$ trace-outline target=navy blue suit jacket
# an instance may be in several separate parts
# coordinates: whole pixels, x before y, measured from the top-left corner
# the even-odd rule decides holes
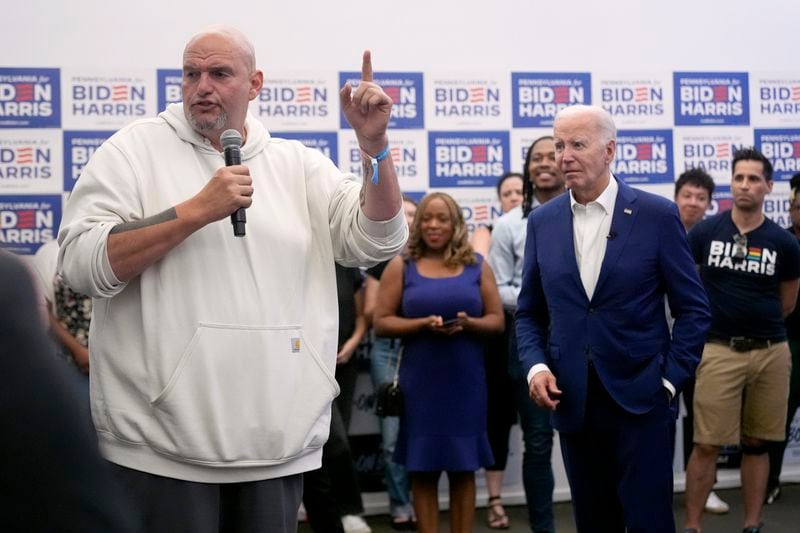
[[[573,222],[569,194],[564,194],[534,210],[529,216],[522,282],[516,317],[519,358],[526,373],[537,363],[546,363],[556,377],[558,386],[563,392],[553,418],[554,428],[564,432],[581,430],[586,406],[588,363],[591,358],[598,375],[611,397],[626,411],[636,414],[646,413],[664,398],[663,376],[679,391],[687,379],[694,376],[710,323],[709,305],[695,266],[675,204],[661,197],[631,188],[618,181],[619,187],[606,251],[593,297],[589,300],[582,285],[574,249]],[[671,337],[666,317],[664,301],[665,294],[675,321]]]

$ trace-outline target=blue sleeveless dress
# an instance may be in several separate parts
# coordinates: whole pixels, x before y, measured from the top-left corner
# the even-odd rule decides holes
[[[447,336],[427,331],[404,339],[404,351],[398,379],[403,393],[404,409],[394,459],[411,471],[475,471],[494,462],[486,432],[487,402],[483,341],[477,334],[464,332],[451,336]],[[420,275],[413,260],[405,264],[401,316],[411,318],[440,314],[445,320],[455,317],[460,310],[471,316],[482,316],[483,310],[480,286],[482,256],[475,265],[466,265],[460,275],[444,278],[430,278]]]

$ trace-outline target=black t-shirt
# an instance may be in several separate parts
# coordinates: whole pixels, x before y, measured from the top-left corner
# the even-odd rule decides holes
[[[356,311],[355,304],[355,295],[361,287],[363,283],[363,278],[359,269],[351,267],[344,267],[336,263],[336,272],[339,315],[338,348],[352,335],[355,328]]]
[[[786,318],[785,323],[787,334],[790,338],[796,339],[800,338],[800,305],[798,305],[792,313]],[[793,238],[797,238],[792,228],[789,226],[788,231]]]
[[[695,261],[700,267],[700,273],[710,302],[712,314],[711,334],[725,337],[740,336],[763,339],[778,340],[786,339],[779,288],[781,282],[800,278],[800,247],[796,239],[771,220],[766,219],[762,225],[746,234],[746,250],[743,243],[736,244],[734,237],[740,234],[731,217],[731,211],[727,211],[698,223],[689,233],[688,238]]]

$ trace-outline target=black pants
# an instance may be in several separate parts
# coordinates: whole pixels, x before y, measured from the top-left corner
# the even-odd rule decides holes
[[[113,473],[126,491],[134,507],[140,530],[152,533],[297,533],[297,514],[302,492],[302,474],[260,481],[222,484],[192,482],[159,476],[112,464]]]
[[[304,483],[303,500],[312,530],[318,533],[337,533],[342,531],[341,517],[346,514],[360,514],[364,511],[355,469],[344,424],[337,403],[333,402],[330,436],[323,448],[322,464],[321,469],[304,473]]]
[[[352,415],[354,394],[359,373],[359,361],[354,354],[347,363],[337,365],[335,375],[336,380],[340,387],[340,393],[335,401],[339,409],[344,427],[345,435],[349,430]]]
[[[508,365],[509,335],[513,333],[513,322],[507,318],[507,328],[503,335],[492,336],[485,340],[485,367],[487,386],[487,434],[495,463],[485,469],[489,471],[505,471],[509,450],[509,441],[510,431],[517,418],[515,393],[512,379],[509,373]]]

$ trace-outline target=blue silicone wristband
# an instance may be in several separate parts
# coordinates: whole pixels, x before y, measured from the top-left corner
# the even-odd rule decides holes
[[[370,159],[371,164],[373,168],[373,173],[370,179],[373,185],[377,185],[379,181],[378,168],[378,163],[384,160],[389,156],[390,152],[389,145],[387,145],[380,153],[373,157],[369,155],[369,154],[362,150],[362,152],[366,157]]]

